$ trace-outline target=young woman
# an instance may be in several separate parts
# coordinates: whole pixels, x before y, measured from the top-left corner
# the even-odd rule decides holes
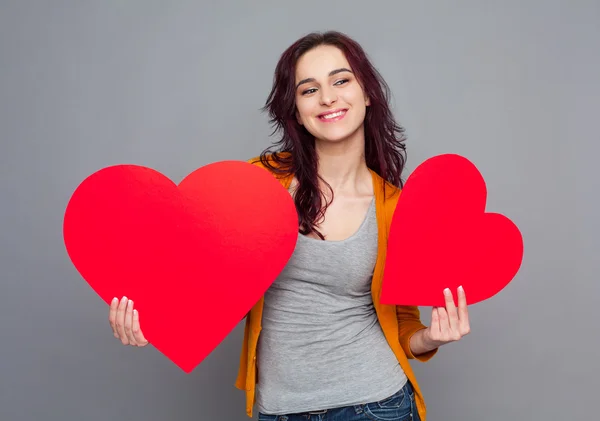
[[[290,192],[296,204],[301,229],[296,248],[288,264],[264,296],[248,314],[236,387],[247,392],[246,412],[251,418],[254,405],[258,406],[259,420],[295,421],[304,420],[352,421],[369,420],[426,420],[425,402],[408,360],[428,361],[442,345],[458,340],[470,331],[465,293],[460,287],[457,292],[458,308],[451,290],[440,291],[445,297],[445,307],[432,308],[431,326],[422,325],[418,307],[380,305],[379,296],[390,222],[403,184],[401,177],[405,162],[404,130],[395,122],[388,104],[389,89],[358,43],[339,32],[311,33],[298,40],[283,53],[276,68],[274,84],[265,106],[275,127],[282,133],[281,139],[251,162],[272,172]],[[115,298],[109,309],[109,320],[115,336],[125,345],[143,346],[148,343],[140,329],[139,316],[131,300]]]

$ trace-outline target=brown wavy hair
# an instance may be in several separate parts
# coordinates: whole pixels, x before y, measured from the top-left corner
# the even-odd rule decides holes
[[[292,174],[297,178],[298,185],[295,191],[294,199],[299,218],[300,233],[305,235],[314,233],[323,240],[323,236],[316,228],[317,222],[321,220],[329,203],[319,187],[319,178],[333,192],[330,187],[318,174],[317,157],[314,137],[296,120],[295,87],[295,76],[296,64],[301,56],[316,47],[323,45],[335,46],[343,52],[364,92],[370,100],[370,104],[367,108],[364,122],[365,130],[365,155],[366,165],[389,183],[399,188],[403,187],[402,173],[406,160],[404,129],[395,120],[389,106],[390,94],[389,86],[372,64],[361,46],[345,34],[335,31],[311,33],[299,39],[284,51],[276,66],[272,89],[262,110],[268,113],[270,122],[274,129],[272,135],[279,132],[281,137],[269,147],[262,151],[259,158],[262,164],[276,175],[287,176]]]

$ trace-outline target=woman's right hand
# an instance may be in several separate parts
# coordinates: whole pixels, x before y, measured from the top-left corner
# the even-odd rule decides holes
[[[120,339],[123,345],[128,345],[141,347],[145,346],[149,343],[145,338],[140,327],[139,316],[138,311],[134,309],[134,302],[124,297],[119,301],[115,296],[110,304],[109,313],[109,322],[112,328],[115,338]]]

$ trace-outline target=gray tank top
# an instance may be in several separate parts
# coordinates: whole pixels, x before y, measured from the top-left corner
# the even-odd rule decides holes
[[[371,281],[376,260],[378,234],[374,200],[356,234],[342,241],[323,241],[300,235],[294,252],[285,268],[265,294],[262,325],[257,352],[258,373],[256,395],[258,410],[266,414],[286,414],[327,409],[385,399],[403,387],[407,378],[386,340],[377,318],[371,295]]]

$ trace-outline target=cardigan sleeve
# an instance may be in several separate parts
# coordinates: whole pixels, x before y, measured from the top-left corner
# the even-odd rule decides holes
[[[424,362],[428,361],[437,353],[438,349],[435,349],[422,354],[416,355],[413,354],[410,348],[410,339],[416,332],[427,327],[420,321],[420,312],[417,306],[396,306],[396,312],[398,323],[399,341],[408,359],[415,359]]]

